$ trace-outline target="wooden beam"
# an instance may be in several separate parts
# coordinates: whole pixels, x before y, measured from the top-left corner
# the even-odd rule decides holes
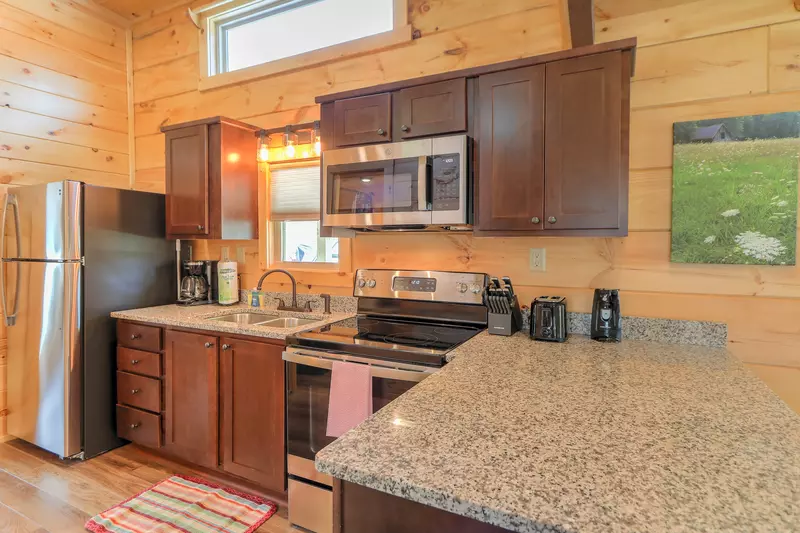
[[[568,10],[571,39],[572,48],[587,46],[594,44],[594,28],[593,5],[593,0],[568,0]]]

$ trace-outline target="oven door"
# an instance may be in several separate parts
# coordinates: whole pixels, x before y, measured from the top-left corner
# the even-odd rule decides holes
[[[313,461],[316,453],[337,439],[326,435],[331,378],[333,362],[339,360],[368,365],[371,367],[373,392],[373,411],[377,411],[439,369],[404,363],[393,363],[361,357],[289,347],[282,355],[287,364],[286,378],[287,382],[287,446],[289,455]]]
[[[432,221],[430,197],[430,183],[433,142],[429,139],[333,150],[323,153],[323,226],[365,228],[373,226],[411,225],[430,225]]]

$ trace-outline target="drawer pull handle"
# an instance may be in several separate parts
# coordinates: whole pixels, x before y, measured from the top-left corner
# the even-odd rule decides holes
[[[134,395],[139,393],[140,391],[140,389],[132,389],[131,392],[131,394],[135,394]]]
[[[141,338],[141,334],[133,334],[130,336],[131,340],[136,340]]]
[[[409,130],[409,127],[405,124],[401,126],[401,131],[406,132],[410,131]]]
[[[139,428],[141,424],[139,423],[132,423],[134,424],[130,424],[130,429],[135,429]]]
[[[540,222],[540,218],[535,216],[536,217],[532,217],[531,222],[535,224],[541,223]]]
[[[231,347],[231,345],[227,344],[223,344],[222,346],[222,350],[229,350]]]
[[[130,361],[132,365],[136,365],[141,361],[134,359]]]
[[[198,231],[202,231],[204,230],[204,226],[202,225],[197,225],[197,229]]]
[[[557,221],[556,217],[551,216],[551,217],[548,218],[548,222],[551,224],[557,223],[555,222]]]
[[[205,348],[210,348],[214,346],[215,345],[211,342],[207,342],[204,344]]]
[[[383,128],[379,128],[377,131],[377,134],[381,136],[385,135],[386,132],[385,131]]]

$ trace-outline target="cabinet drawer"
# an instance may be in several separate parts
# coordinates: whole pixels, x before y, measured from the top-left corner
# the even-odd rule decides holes
[[[117,369],[121,371],[159,378],[162,374],[161,354],[136,350],[119,346],[117,349]]]
[[[157,448],[162,446],[161,415],[150,413],[137,409],[117,404],[116,408],[117,426],[117,435],[121,438],[132,441],[145,446]]]
[[[126,322],[118,322],[117,327],[118,344],[130,348],[154,352],[161,351],[161,328],[153,326],[149,326]]]
[[[344,146],[391,141],[391,93],[373,95],[336,101],[334,105],[334,142],[337,147]]]
[[[302,527],[317,533],[331,533],[333,528],[333,494],[331,490],[327,490],[313,485],[290,479],[288,480],[289,520],[290,524]]]
[[[117,374],[117,398],[119,403],[155,412],[160,412],[162,404],[161,385],[161,380],[118,371]]]

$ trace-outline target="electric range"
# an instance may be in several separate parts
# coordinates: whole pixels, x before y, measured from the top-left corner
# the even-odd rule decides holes
[[[325,435],[333,364],[338,361],[369,365],[372,379],[373,413],[446,365],[446,354],[487,327],[487,310],[482,301],[482,294],[488,280],[486,274],[430,271],[358,270],[355,277],[354,296],[358,297],[358,316],[287,337],[283,358],[286,362],[287,448],[287,464],[289,475],[290,523],[308,527],[304,502],[329,502],[332,480],[314,469],[313,461],[317,452],[336,439]]]

